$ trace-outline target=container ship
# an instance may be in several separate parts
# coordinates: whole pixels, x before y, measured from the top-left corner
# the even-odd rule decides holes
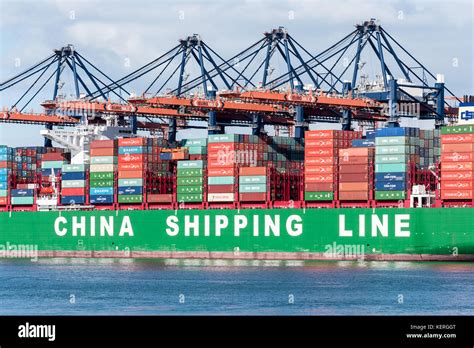
[[[1,122],[45,124],[45,147],[0,147],[0,252],[3,257],[13,257],[32,245],[39,257],[184,258],[272,260],[423,260],[474,261],[474,194],[474,99],[466,96],[455,108],[446,106],[443,76],[438,76],[434,86],[419,86],[405,79],[395,80],[382,64],[383,76],[378,89],[372,84],[344,82],[344,89],[339,93],[295,86],[298,69],[288,65],[289,90],[273,90],[264,82],[269,78],[264,71],[263,86],[249,90],[234,89],[215,92],[206,90],[213,76],[230,74],[230,70],[207,71],[201,63],[202,76],[192,81],[203,81],[203,96],[185,94],[181,72],[177,92],[163,96],[129,98],[125,104],[95,99],[98,94],[80,95],[78,88],[86,79],[76,79],[77,98],[69,101],[59,100],[56,82],[53,99],[42,103],[44,114],[27,114],[12,108],[0,114]],[[400,117],[407,116],[391,106],[411,104],[414,97],[420,118],[436,120],[433,129],[399,126]],[[71,47],[55,50],[58,82],[63,58],[77,77],[76,66],[85,67],[87,60]],[[192,128],[191,121],[207,121],[208,136],[176,139],[177,129]],[[265,34],[264,43],[290,45],[293,54],[297,47],[285,29],[280,28]],[[378,40],[388,40],[385,31],[372,20],[356,27],[355,37],[375,33]],[[196,50],[200,55],[212,53],[197,35],[180,41],[179,49]],[[342,122],[342,129],[311,129],[308,123],[329,121]],[[252,126],[252,134],[225,133],[224,128],[229,125]],[[111,92],[128,82],[121,78],[101,88]],[[168,118],[168,123],[147,122],[139,118]],[[25,77],[21,74],[3,83],[3,87]],[[280,128],[290,130],[287,135],[277,135]],[[151,135],[139,135],[139,130],[151,131]],[[273,127],[273,135],[265,131],[265,126]],[[359,122],[359,130],[354,128],[351,122]],[[72,126],[68,130],[52,126]]]

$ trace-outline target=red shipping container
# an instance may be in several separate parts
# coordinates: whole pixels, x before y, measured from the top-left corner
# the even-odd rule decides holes
[[[441,199],[450,200],[471,199],[472,199],[473,195],[473,191],[471,190],[442,190],[441,193]]]
[[[227,168],[208,168],[208,176],[236,176],[237,172],[237,169],[234,167],[229,167]]]
[[[329,191],[334,191],[334,184],[332,183],[306,183],[305,186],[305,191],[310,192],[319,192],[324,191],[322,192]]]
[[[144,164],[142,163],[136,162],[133,162],[129,163],[119,163],[118,166],[118,170],[121,171],[143,171],[144,169]]]
[[[447,152],[449,153],[443,153],[441,156],[441,162],[459,162],[457,161],[464,162],[473,162],[474,160],[474,153],[451,153]]]
[[[451,152],[474,152],[474,143],[463,143],[459,144],[442,144],[442,153]]]
[[[52,153],[48,153],[42,154],[42,158],[41,156],[42,161],[63,161],[66,159],[66,155],[65,153],[51,152]]]
[[[7,203],[7,197],[0,197],[0,205],[6,205]]]
[[[368,173],[369,167],[369,165],[347,165],[345,166],[340,166],[339,171],[339,173]]]
[[[474,174],[472,171],[458,172],[452,171],[454,172],[443,172],[442,170],[441,175],[441,181],[455,181],[464,180],[468,181],[474,179]]]
[[[224,159],[217,161],[208,161],[208,168],[232,168],[236,167],[236,162],[231,159],[225,159],[224,157]]]
[[[304,162],[305,166],[320,165],[332,165],[336,164],[336,158],[334,157],[305,157]]]
[[[334,181],[334,175],[332,174],[313,174],[309,175],[305,175],[305,183],[321,183],[325,182],[328,183],[333,183]]]
[[[367,201],[369,198],[369,192],[367,191],[359,191],[361,192],[355,191],[346,191],[344,192],[339,192],[339,200],[344,201]]]
[[[172,201],[172,194],[147,194],[147,202],[152,203],[171,203]]]
[[[340,173],[339,176],[339,181],[342,182],[367,182],[369,178],[369,177],[368,173]]]
[[[359,191],[359,192],[363,191],[367,191],[369,190],[368,183],[366,182],[345,182],[343,183],[339,183],[339,190],[342,191]]]
[[[441,136],[441,140],[442,144],[450,144],[469,143],[473,143],[474,141],[474,134],[444,134],[442,135]]]
[[[233,193],[235,192],[234,185],[232,184],[222,184],[220,185],[209,185],[207,186],[208,190],[207,189],[208,193]]]
[[[306,166],[304,170],[305,175],[318,174],[330,174],[334,173],[334,166]]]
[[[4,161],[0,161],[0,168],[9,168],[11,166],[11,162]]]
[[[132,170],[128,171],[119,171],[118,174],[118,178],[122,179],[141,178],[143,178],[144,174],[143,171],[138,171]]]
[[[91,150],[92,149],[101,148],[114,148],[115,146],[115,141],[113,140],[93,140],[90,145]]]
[[[445,181],[441,182],[441,190],[465,190],[467,189],[472,190],[473,188],[473,181]]]
[[[62,188],[61,191],[61,195],[64,196],[84,196],[85,194],[85,188]]]
[[[118,163],[129,163],[133,162],[136,163],[140,163],[144,162],[148,160],[147,156],[142,154],[126,154],[124,155],[118,155]]]
[[[340,155],[339,160],[339,165],[347,165],[366,164],[373,163],[373,158],[371,157],[341,157]]]
[[[209,143],[208,146],[208,153],[223,152],[233,151],[237,150],[237,144],[239,143],[232,143],[229,142],[225,143]]]
[[[241,177],[242,176],[262,176],[266,175],[267,171],[267,168],[265,167],[242,167],[239,169]]]
[[[348,158],[357,157],[366,157],[373,156],[374,154],[374,149],[372,148],[348,148],[346,149],[339,149],[339,157],[350,157]]]
[[[116,155],[116,152],[114,148],[91,148],[90,151],[90,156],[112,156]]]
[[[341,144],[338,139],[314,139],[312,140],[305,140],[305,148],[330,148],[337,147]]]
[[[305,139],[326,139],[341,138],[344,136],[343,135],[342,131],[338,130],[310,130],[305,132]]]
[[[267,193],[240,193],[239,196],[239,200],[242,202],[259,202],[266,201],[267,197]]]
[[[441,170],[444,171],[472,171],[474,167],[473,166],[473,162],[449,162],[445,163],[441,163]]]
[[[137,137],[135,138],[119,138],[118,141],[118,146],[143,146],[147,145],[147,138]]]
[[[336,154],[337,156],[337,152],[338,151],[333,148],[308,148],[306,146],[304,152],[305,158],[310,157],[334,157]]]

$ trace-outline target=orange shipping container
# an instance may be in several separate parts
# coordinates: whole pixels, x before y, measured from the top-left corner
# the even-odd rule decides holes
[[[241,167],[240,170],[240,175],[243,176],[262,176],[266,175],[267,171],[267,168],[265,167]]]
[[[326,183],[306,183],[305,186],[305,191],[307,192],[311,192],[332,191],[330,192],[334,191],[334,185],[335,184],[327,182],[329,183],[324,182]]]
[[[121,171],[125,171],[129,170],[136,171],[140,170],[141,172],[144,168],[144,164],[139,162],[131,162],[129,163],[119,163],[118,166],[118,170]]]
[[[138,163],[144,162],[147,160],[147,156],[142,154],[127,154],[123,155],[118,155],[118,163],[129,163],[133,162]]]
[[[345,182],[343,183],[339,183],[339,190],[342,191],[368,191],[369,187],[367,182]]]
[[[373,162],[373,161],[372,157],[339,157],[339,165],[349,165],[368,164]]]
[[[234,161],[223,159],[224,160],[214,161],[208,161],[208,165],[207,163],[208,168],[231,168],[236,167],[235,161]]]
[[[61,195],[64,196],[84,196],[85,194],[85,188],[62,188],[61,191]]]
[[[333,174],[334,172],[334,166],[306,166],[304,170],[305,174],[310,174],[308,175],[315,174]]]
[[[147,138],[137,137],[135,138],[122,138],[118,139],[118,145],[121,146],[143,146],[147,144]]]
[[[464,152],[466,153],[445,153],[441,155],[441,162],[459,162],[457,161],[466,162],[473,162],[474,160],[474,153],[470,153]]]
[[[322,183],[324,182],[329,183],[333,183],[334,181],[334,175],[332,174],[308,174],[310,175],[305,175],[305,183]]]
[[[465,190],[467,189],[472,190],[473,186],[473,182],[468,180],[469,181],[461,181],[455,180],[457,181],[445,181],[441,182],[441,190]]]
[[[90,156],[112,156],[116,155],[116,152],[114,148],[91,148],[90,151]]]
[[[344,192],[339,192],[339,200],[344,201],[358,201],[362,200],[363,201],[367,201],[369,198],[369,192],[367,191],[346,191]]]
[[[136,171],[132,170],[134,171],[119,171],[118,174],[118,178],[121,179],[141,178],[143,178],[144,174],[143,171]]]
[[[342,138],[342,131],[336,130],[310,130],[305,132],[305,139],[327,139],[338,138]]]
[[[345,149],[339,149],[339,157],[344,157],[348,158],[357,157],[366,157],[374,155],[374,149],[372,148],[349,148]]]
[[[458,172],[455,171],[451,172],[443,172],[442,170],[441,175],[441,182],[446,181],[461,181],[459,180],[468,181],[472,181],[474,177],[473,173],[472,171]]]
[[[147,202],[152,203],[168,203],[172,202],[172,194],[147,194]]]
[[[369,165],[343,165],[345,166],[340,166],[339,171],[339,173],[343,174],[346,173],[368,173],[369,167]]]
[[[208,176],[234,176],[237,174],[237,170],[235,167],[231,167],[229,168],[208,168]]]
[[[474,141],[474,134],[442,134],[441,137],[442,144],[450,144],[469,143],[473,143]]]
[[[305,166],[320,165],[334,165],[336,162],[336,158],[332,157],[306,157],[304,160],[304,162]]]
[[[209,143],[208,146],[208,153],[216,152],[220,152],[221,151],[225,153],[227,151],[234,151],[238,149],[238,143],[232,143],[226,142],[228,143]]]
[[[315,139],[311,140],[305,140],[305,148],[324,148],[341,147],[342,141],[341,141],[337,139]]]
[[[442,144],[442,153],[451,152],[474,152],[474,144],[472,143],[464,143],[458,144],[460,143],[456,144]]]
[[[0,197],[0,205],[6,205],[7,203],[7,197]]]
[[[441,163],[441,171],[472,171],[473,169],[473,162],[444,162],[446,163]]]
[[[333,148],[314,148],[312,149],[305,147],[305,158],[308,157],[314,157],[321,156],[332,157],[337,154],[337,150],[336,150]]]
[[[472,199],[473,195],[473,191],[471,190],[442,190],[441,193],[441,198],[447,200]]]
[[[93,140],[90,145],[91,150],[93,148],[114,148],[115,146],[115,141],[113,140]]]

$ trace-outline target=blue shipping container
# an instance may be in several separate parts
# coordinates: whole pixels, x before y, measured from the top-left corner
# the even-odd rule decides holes
[[[379,181],[381,182],[376,182],[375,187],[376,190],[381,191],[404,191],[406,186],[406,185],[404,181]]]
[[[142,146],[122,146],[124,147],[119,147],[118,150],[119,154],[140,154],[144,153],[144,147]]]
[[[375,139],[375,131],[367,131],[366,134],[366,139]]]
[[[375,180],[376,182],[383,181],[405,181],[406,179],[406,173],[400,172],[393,172],[389,173],[385,172],[387,173],[375,173]]]
[[[32,189],[12,189],[11,192],[11,196],[14,197],[32,197],[34,194],[34,190]]]
[[[86,177],[85,172],[63,172],[62,175],[62,180],[85,180]]]
[[[7,168],[0,168],[0,175],[7,175],[9,170],[11,169]]]
[[[0,177],[0,182],[7,182],[8,178],[8,175],[5,175],[1,174]]]
[[[142,186],[127,186],[125,187],[119,187],[118,190],[118,194],[121,195],[127,195],[127,194],[131,195],[135,195],[142,194]]]
[[[375,134],[376,137],[397,136],[419,136],[419,130],[418,128],[406,127],[394,127],[390,128],[384,128],[376,129]]]
[[[160,160],[172,160],[172,153],[160,153]]]
[[[353,140],[352,141],[352,147],[375,147],[375,142],[374,140],[364,139],[355,139]]]
[[[61,199],[61,204],[69,204],[67,205],[74,204],[84,204],[85,202],[85,197],[83,196],[62,196]]]
[[[114,201],[114,196],[112,195],[91,195],[90,198],[90,203],[93,204],[112,204]]]
[[[62,173],[60,169],[41,169],[41,175],[44,176],[49,176],[53,173],[56,176]]]
[[[90,195],[113,195],[114,193],[113,187],[91,187],[90,190]]]

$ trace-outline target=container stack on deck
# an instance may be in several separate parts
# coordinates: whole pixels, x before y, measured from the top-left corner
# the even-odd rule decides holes
[[[241,167],[239,170],[239,200],[242,202],[262,202],[267,200],[268,185],[267,178],[267,167]]]
[[[305,133],[305,156],[304,161],[305,167],[304,171],[305,181],[305,188],[304,199],[307,201],[332,201],[334,198],[334,192],[337,188],[337,182],[336,177],[338,162],[338,153],[339,149],[351,147],[353,139],[360,139],[362,136],[361,132],[357,132],[333,130],[310,130]]]
[[[374,148],[366,147],[362,147],[356,148],[339,149],[339,199],[342,201],[367,201],[371,198],[370,193],[373,189],[371,184],[372,182],[371,174],[374,161]]]
[[[10,176],[12,166],[13,158],[13,148],[8,147],[2,144],[0,147],[0,205],[4,205],[8,204],[9,179],[9,174]]]
[[[33,205],[34,203],[34,184],[18,184],[16,189],[12,189],[11,192],[11,204],[14,205]]]
[[[118,153],[119,157],[118,174],[119,181],[118,194],[118,203],[142,203],[143,199],[143,192],[144,176],[146,168],[147,156],[146,157],[147,147],[147,138],[123,138],[118,140]],[[129,179],[127,180],[119,180],[121,179]]]
[[[441,199],[446,200],[473,200],[473,192],[474,170],[473,166],[474,158],[474,126],[467,126],[452,126],[442,128],[441,140],[442,144],[441,171]]]
[[[384,128],[376,130],[375,182],[375,196],[376,200],[390,200],[395,201],[400,200],[404,200],[406,197],[408,174],[410,167],[410,163],[419,166],[420,160],[419,129],[406,127],[401,128]]]
[[[177,199],[178,203],[196,203],[203,202],[204,184],[204,160],[184,160],[178,161],[177,172]]]
[[[182,146],[187,149],[188,154],[190,160],[207,160],[207,138],[200,138],[198,139],[184,139],[182,142]]]
[[[89,199],[91,204],[113,204],[115,195],[115,172],[118,164],[116,146],[117,142],[113,140],[96,140],[91,142],[90,147],[90,159],[89,190]]]
[[[85,204],[86,186],[86,177],[85,168],[84,164],[63,164],[61,168],[61,204],[65,205],[72,204]]]

